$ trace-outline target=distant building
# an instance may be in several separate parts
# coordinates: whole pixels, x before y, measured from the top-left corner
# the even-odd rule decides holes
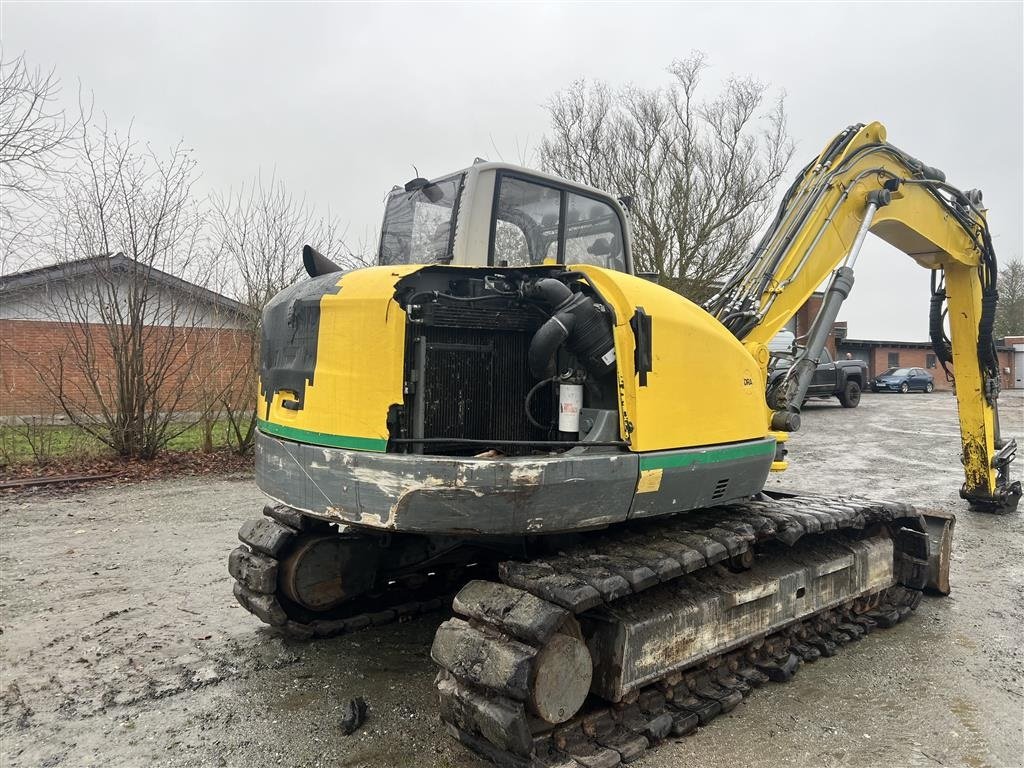
[[[88,334],[101,362],[110,349],[103,317],[117,311],[104,297],[116,297],[126,303],[131,292],[132,270],[146,269],[147,293],[151,298],[143,321],[148,334],[187,334],[183,343],[173,345],[180,355],[199,354],[203,357],[192,364],[179,366],[191,378],[189,394],[179,404],[178,410],[196,410],[198,399],[237,378],[240,366],[251,367],[250,312],[245,306],[225,296],[156,269],[146,267],[120,254],[96,257],[19,272],[0,277],[0,416],[59,416],[59,408],[39,381],[38,368],[52,365],[62,349],[67,349],[73,334]],[[86,387],[88,383],[72,364],[62,371],[70,387]]]
[[[890,368],[903,367],[915,367],[925,369],[933,375],[936,389],[951,390],[954,384],[948,381],[929,341],[898,341],[855,339],[848,338],[848,322],[840,321],[834,324],[826,342],[826,346],[834,359],[842,359],[848,354],[854,359],[862,360],[867,364],[869,376],[873,378]],[[1002,340],[997,344],[1003,388],[1024,388],[1024,337],[1012,337]],[[787,324],[784,333],[795,335],[798,344],[803,343],[820,308],[823,297],[822,292],[815,292]]]
[[[1012,350],[1013,358],[1013,387],[1019,389],[1024,389],[1024,336],[1008,336],[1001,340],[1003,346]]]
[[[863,340],[847,338],[838,343],[838,353],[841,357],[848,353],[855,359],[864,360],[868,365],[869,375],[873,378],[890,368],[907,367],[923,368],[933,375],[935,388],[939,390],[950,390],[954,387],[952,382],[947,381],[945,373],[938,361],[930,342],[909,342],[878,340]],[[1020,374],[1014,374],[1015,366],[1013,349],[1003,346],[996,346],[1000,364],[1002,389],[1020,387]]]

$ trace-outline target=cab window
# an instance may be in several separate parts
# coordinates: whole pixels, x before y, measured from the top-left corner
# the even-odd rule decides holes
[[[458,175],[427,184],[410,190],[397,189],[388,196],[382,228],[378,258],[379,265],[420,264],[451,261],[455,219],[464,176]]]
[[[490,264],[501,267],[514,267],[544,264],[589,264],[621,271],[626,270],[622,225],[616,210],[606,202],[543,183],[505,174],[498,175],[490,248]]]
[[[497,266],[514,267],[541,264],[552,250],[550,246],[555,243],[556,254],[559,232],[561,201],[561,192],[556,188],[512,177],[501,177],[496,203],[493,233],[491,263]]]
[[[582,195],[567,193],[567,204],[564,263],[568,265],[575,264],[589,264],[621,271],[625,270],[622,242],[622,233],[618,215],[608,204]]]

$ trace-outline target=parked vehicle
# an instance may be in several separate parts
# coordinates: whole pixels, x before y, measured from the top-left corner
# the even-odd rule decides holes
[[[862,391],[866,385],[868,376],[867,364],[860,360],[853,359],[833,361],[827,348],[822,350],[820,360],[805,396],[808,399],[814,397],[820,398],[837,397],[844,407],[855,408],[859,404]],[[769,386],[792,365],[792,358],[780,356],[776,358],[769,377]]]
[[[934,377],[924,369],[910,367],[912,368],[891,368],[876,377],[872,382],[872,391],[877,392],[887,391],[905,393],[912,391],[919,391],[930,393],[934,390]]]

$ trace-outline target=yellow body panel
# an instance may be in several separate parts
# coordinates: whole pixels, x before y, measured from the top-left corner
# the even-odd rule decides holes
[[[393,299],[394,285],[399,279],[420,269],[418,265],[392,267],[373,267],[345,273],[338,280],[339,291],[321,297],[316,367],[313,382],[305,385],[305,406],[299,411],[283,408],[282,403],[293,398],[288,392],[277,392],[265,419],[277,427],[345,438],[350,447],[384,451],[388,437],[386,419],[390,405],[403,402],[403,375],[406,314]]]
[[[632,450],[641,452],[727,443],[766,437],[767,433],[764,374],[755,359],[727,329],[701,308],[672,291],[640,278],[596,267],[580,265],[573,268],[585,273],[615,313],[614,335],[619,376],[621,429]],[[648,374],[647,386],[640,386],[634,370],[634,338],[629,322],[638,306],[652,318],[652,371]]]

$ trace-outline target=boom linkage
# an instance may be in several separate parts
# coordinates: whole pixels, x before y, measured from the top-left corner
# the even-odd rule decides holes
[[[868,231],[907,254],[933,274],[930,334],[937,356],[951,381],[955,369],[965,481],[960,495],[977,508],[998,512],[1014,511],[1021,495],[1021,483],[1011,481],[1009,468],[1017,449],[1013,440],[1003,441],[999,434],[997,406],[1000,372],[992,331],[996,300],[997,263],[979,190],[963,192],[946,182],[944,174],[886,142],[885,128],[878,122],[852,126],[837,136],[815,160],[805,166],[784,197],[776,217],[747,262],[706,306],[759,359],[766,359],[763,349],[825,280],[829,280],[822,305],[791,368],[768,392],[771,429],[783,432],[798,430],[800,407],[838,312],[854,283],[853,267]],[[951,340],[945,336],[943,305],[947,303]]]

